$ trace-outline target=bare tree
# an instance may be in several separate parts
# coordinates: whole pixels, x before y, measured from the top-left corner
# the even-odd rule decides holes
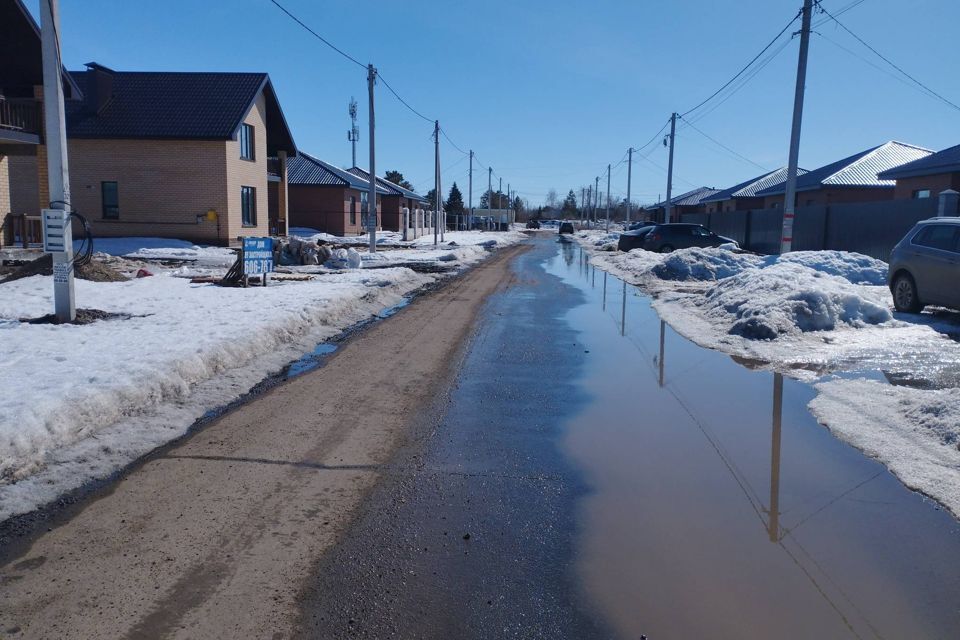
[[[556,190],[552,188],[548,190],[545,201],[545,206],[553,209],[557,208],[559,203],[558,195]]]

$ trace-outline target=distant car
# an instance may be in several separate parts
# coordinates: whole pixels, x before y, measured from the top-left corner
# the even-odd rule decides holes
[[[643,248],[649,251],[667,253],[677,249],[693,247],[717,247],[721,245],[730,243],[737,244],[734,240],[714,233],[702,225],[685,223],[668,223],[655,225],[645,236]]]
[[[629,226],[628,231],[636,230],[644,227],[653,226],[659,223],[653,221],[638,221],[632,222]]]
[[[562,222],[559,224],[558,233],[561,234],[571,234],[575,233],[574,225],[570,222]]]
[[[527,229],[540,229],[541,225],[539,221],[534,219],[527,221],[526,226]]]
[[[647,235],[654,227],[654,225],[647,225],[622,233],[619,238],[617,247],[619,251],[627,252],[633,249],[639,248],[643,248],[645,239]]]
[[[960,236],[960,217],[940,217],[918,222],[892,250],[889,263],[888,282],[897,311],[914,313],[919,312],[927,305],[945,306],[960,310]]]

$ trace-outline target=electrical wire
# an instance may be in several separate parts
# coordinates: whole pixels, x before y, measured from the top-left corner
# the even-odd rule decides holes
[[[835,16],[825,9],[818,3],[820,10],[836,23],[839,27],[845,31],[852,37],[886,63],[912,82],[923,90],[928,95],[942,102],[960,112],[960,105],[956,104],[931,88],[907,72],[891,60],[885,56],[838,20]]]
[[[377,76],[388,90],[409,110],[414,114],[429,123],[435,123],[436,120],[427,117],[415,109],[400,96],[390,85],[380,72],[378,70],[376,73]]]
[[[770,169],[761,165],[746,157],[710,136],[681,116],[679,117],[691,128],[715,144],[727,151],[734,156],[766,172],[770,172]]]
[[[334,45],[318,33],[304,23],[276,0],[269,0],[294,21],[322,42],[348,60],[365,69],[367,66]]]
[[[694,107],[682,113],[680,117],[688,115],[706,104],[734,82],[741,76],[765,53],[779,40],[802,14],[802,8],[768,44],[729,80],[712,94]]]

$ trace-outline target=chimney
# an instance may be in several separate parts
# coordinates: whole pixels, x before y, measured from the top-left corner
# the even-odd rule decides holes
[[[94,62],[86,63],[87,71],[87,86],[84,94],[87,107],[91,112],[99,115],[112,98],[113,88],[113,70]]]

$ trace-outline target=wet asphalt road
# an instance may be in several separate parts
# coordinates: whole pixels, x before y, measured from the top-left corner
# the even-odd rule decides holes
[[[581,292],[546,272],[542,263],[558,251],[552,236],[513,261],[514,283],[489,299],[477,333],[444,406],[434,408],[443,415],[438,424],[425,417],[420,435],[389,466],[386,480],[374,489],[354,526],[317,569],[304,599],[301,626],[305,637],[496,638],[592,638],[612,635],[584,602],[574,576],[575,504],[586,486],[561,449],[564,418],[584,400],[574,383],[587,355],[574,330],[563,320],[566,312],[584,301]]]

